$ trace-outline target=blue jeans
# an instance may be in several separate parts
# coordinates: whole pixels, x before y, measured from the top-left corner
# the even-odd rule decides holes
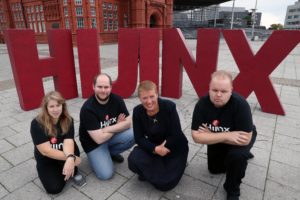
[[[87,156],[89,160],[91,166],[95,173],[97,177],[98,178],[102,180],[107,180],[111,178],[113,176],[114,172],[114,168],[113,163],[111,157],[111,155],[115,155],[119,154],[132,147],[135,143],[133,133],[133,129],[131,128],[119,133],[117,133],[111,138],[107,141],[98,146],[97,148],[87,153]]]

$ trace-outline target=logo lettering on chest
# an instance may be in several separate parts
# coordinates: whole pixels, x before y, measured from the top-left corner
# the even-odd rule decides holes
[[[117,123],[117,117],[109,118],[111,119],[106,119],[108,116],[107,114],[106,116],[105,116],[106,121],[100,121],[100,128],[104,128],[113,124]]]

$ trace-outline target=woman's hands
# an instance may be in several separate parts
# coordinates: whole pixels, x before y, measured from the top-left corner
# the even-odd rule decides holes
[[[75,168],[75,166],[79,165],[80,161],[81,163],[81,158],[76,156],[76,159],[73,158],[75,157],[67,157],[67,158],[64,165],[62,174],[65,175],[65,179],[64,179],[65,181],[70,180],[68,179],[74,176]]]
[[[169,149],[165,147],[166,141],[165,139],[164,142],[161,144],[155,147],[154,152],[159,155],[161,156],[165,156],[170,153],[170,150]]]

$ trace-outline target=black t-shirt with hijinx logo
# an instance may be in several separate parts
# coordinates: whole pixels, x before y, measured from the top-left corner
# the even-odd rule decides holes
[[[199,126],[203,124],[207,124],[206,125],[210,131],[215,133],[222,132],[240,131],[251,132],[256,135],[256,129],[253,123],[252,118],[251,110],[249,105],[245,98],[240,95],[236,93],[233,93],[226,105],[217,109],[210,100],[208,95],[203,97],[199,100],[195,106],[193,114],[192,123],[192,130],[198,130]],[[212,147],[214,146],[217,148],[218,144],[214,145],[207,145]]]
[[[62,133],[59,123],[57,123],[56,128],[58,132],[57,136],[56,137],[52,137],[47,134],[42,124],[40,124],[36,119],[32,119],[31,126],[30,130],[34,145],[34,152],[35,158],[37,162],[49,162],[58,161],[56,160],[42,155],[38,150],[36,146],[38,145],[49,141],[53,149],[57,149],[58,150],[63,151],[63,143],[64,139],[74,139],[74,124],[73,119],[71,125],[67,133],[63,134]]]
[[[80,112],[80,120],[79,135],[81,144],[85,152],[87,153],[91,151],[99,146],[99,144],[95,143],[93,139],[92,139],[87,131],[90,131],[104,128],[108,126],[116,124],[119,114],[123,113],[127,116],[129,116],[129,113],[126,107],[124,100],[119,96],[115,94],[111,93],[108,102],[104,105],[99,103],[94,95],[87,100],[83,105]]]

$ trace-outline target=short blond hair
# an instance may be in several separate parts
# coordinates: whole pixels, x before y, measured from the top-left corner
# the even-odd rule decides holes
[[[157,93],[158,92],[157,89],[157,85],[153,82],[149,80],[144,80],[146,81],[143,81],[139,84],[138,89],[138,96],[140,96],[140,93],[143,91],[148,91],[153,90]]]
[[[231,73],[227,71],[223,70],[218,70],[214,72],[211,74],[211,80],[213,80],[215,78],[228,78],[230,81],[231,85],[233,85],[233,78]]]

